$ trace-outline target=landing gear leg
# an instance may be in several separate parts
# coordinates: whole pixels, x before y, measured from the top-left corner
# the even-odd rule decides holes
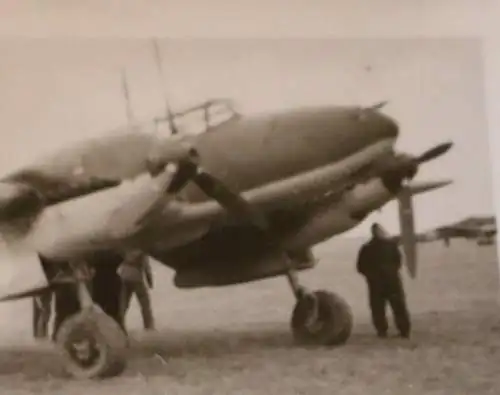
[[[76,284],[81,310],[64,321],[57,333],[56,342],[65,360],[65,370],[73,377],[79,379],[88,379],[108,377],[120,374],[125,369],[125,354],[127,347],[127,338],[125,333],[113,319],[102,311],[100,307],[94,304],[87,285],[89,278],[87,264],[79,263],[72,266]]]
[[[299,284],[296,271],[293,266],[293,260],[287,255],[285,259],[287,264],[287,268],[286,275],[297,301],[291,317],[291,327],[293,335],[296,341],[302,344],[309,345],[326,345],[330,346],[343,344],[347,341],[352,331],[353,323],[353,318],[351,309],[344,299],[334,293],[322,290],[313,292],[307,290]]]

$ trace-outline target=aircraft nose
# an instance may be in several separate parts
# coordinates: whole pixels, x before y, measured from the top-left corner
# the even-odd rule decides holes
[[[394,139],[398,136],[399,130],[397,123],[391,118],[372,108],[362,109],[358,107],[340,106],[326,106],[324,107],[314,107],[286,112],[273,116],[266,133],[274,138],[266,140],[267,145],[265,149],[269,151],[273,149],[285,152],[281,154],[286,158],[286,172],[302,171],[306,168],[322,166],[326,163],[330,163],[341,160],[381,141]],[[295,153],[290,159],[290,151]]]
[[[364,132],[370,134],[374,139],[395,138],[399,135],[399,126],[397,122],[392,118],[375,110],[364,110],[359,116],[359,121],[361,125],[365,124]]]
[[[330,153],[330,158],[334,160],[339,160],[344,157],[350,155],[371,145],[383,140],[396,139],[399,133],[399,127],[396,121],[390,117],[374,109],[346,108],[334,108],[330,113],[330,118],[328,124],[328,133],[323,134],[323,143]]]

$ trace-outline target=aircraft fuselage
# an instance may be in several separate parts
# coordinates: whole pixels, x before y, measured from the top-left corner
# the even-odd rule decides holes
[[[186,141],[194,146],[200,153],[202,166],[224,182],[235,191],[240,192],[336,162],[382,139],[395,139],[398,134],[398,127],[391,119],[377,112],[350,107],[321,107],[247,117],[238,117],[207,132],[197,135],[184,135],[180,137],[163,137],[143,132],[140,127],[126,127],[123,131],[104,137],[90,140],[60,151],[36,164],[21,169],[7,176],[4,180],[23,180],[23,174],[35,173],[48,180],[56,180],[67,185],[82,183],[87,179],[96,178],[124,180],[134,178],[147,171],[148,158],[151,153],[160,151],[166,160],[176,158],[176,146]],[[189,201],[202,201],[208,198],[195,187],[188,187],[182,195]]]
[[[393,144],[398,134],[396,122],[376,111],[347,107],[305,109],[251,117],[238,117],[202,134],[163,138],[137,131],[90,141],[63,151],[34,166],[27,167],[5,178],[6,182],[14,180],[23,182],[23,175],[31,173],[55,182],[45,184],[77,185],[93,178],[116,179],[120,181],[133,179],[147,172],[148,160],[152,152],[163,157],[164,161],[175,160],[178,153],[177,147],[186,141],[198,149],[201,166],[236,192],[245,192],[297,178],[297,183],[279,189],[272,198],[279,203],[283,198],[304,200],[304,195],[294,193],[299,186],[304,191],[316,188],[321,193],[327,192],[328,167],[355,158],[359,161],[372,162],[379,156],[391,154]],[[108,217],[120,204],[119,193],[113,191],[124,187],[118,186],[94,194],[65,201],[44,209],[33,229],[36,234],[31,235],[38,252],[53,259],[67,258],[73,251],[96,248],[106,237]],[[391,196],[378,179],[370,183],[355,187],[336,209],[325,207],[296,235],[284,243],[310,245],[354,227],[372,210],[385,203]],[[208,202],[209,198],[193,184],[179,193],[182,200],[194,203]],[[190,237],[196,238],[207,229],[203,225],[200,229],[192,230],[172,245],[188,242]],[[317,180],[302,175],[312,174],[319,169],[325,173],[318,189]],[[171,233],[182,233],[182,223],[177,224],[173,220]],[[369,149],[380,146],[378,150]]]

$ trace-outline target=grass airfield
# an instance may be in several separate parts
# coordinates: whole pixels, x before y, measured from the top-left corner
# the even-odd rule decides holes
[[[419,277],[415,282],[404,276],[413,324],[413,338],[409,341],[392,338],[382,340],[375,337],[371,324],[364,281],[355,272],[354,261],[361,241],[339,238],[317,247],[318,268],[300,274],[302,283],[312,289],[329,289],[340,293],[351,304],[355,318],[354,332],[346,346],[330,349],[297,347],[292,340],[288,322],[295,301],[285,278],[278,278],[237,286],[214,289],[178,290],[171,283],[172,272],[159,266],[155,267],[155,288],[152,293],[158,331],[147,335],[143,333],[137,304],[134,300],[127,320],[133,336],[127,371],[119,377],[101,381],[79,382],[63,377],[60,361],[49,343],[35,343],[31,338],[31,302],[22,301],[0,305],[0,391],[6,394],[124,395],[227,394],[332,394],[353,395],[370,393],[379,395],[446,394],[498,394],[500,390],[500,315],[496,246],[478,247],[474,242],[454,241],[448,249],[440,243],[421,244],[419,251]]]

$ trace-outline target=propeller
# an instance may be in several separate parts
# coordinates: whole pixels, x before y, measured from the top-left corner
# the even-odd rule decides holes
[[[196,174],[193,178],[193,182],[207,195],[219,202],[224,208],[243,219],[247,220],[262,231],[267,231],[269,224],[265,217],[238,194],[229,189],[225,184],[212,175],[200,168],[199,167]]]
[[[404,156],[399,164],[396,164],[396,168],[390,169],[389,173],[390,182],[397,178],[396,182],[398,186],[397,194],[400,229],[401,234],[400,241],[403,248],[405,259],[405,263],[411,278],[416,278],[417,272],[417,258],[416,237],[414,216],[413,203],[413,195],[419,193],[447,185],[450,182],[442,183],[436,183],[427,185],[423,185],[419,188],[411,188],[405,181],[413,179],[418,170],[418,166],[421,164],[437,158],[449,151],[453,144],[449,141],[438,145],[428,150],[416,157]]]
[[[403,248],[405,259],[405,263],[411,278],[415,278],[417,270],[417,259],[416,238],[414,222],[413,200],[411,192],[408,187],[404,186],[398,196],[399,220],[400,223],[401,241]]]
[[[424,163],[437,158],[446,153],[452,147],[453,143],[451,142],[446,142],[441,144],[437,145],[417,156],[402,154],[397,155],[386,165],[385,169],[382,170],[383,174],[382,178],[386,181],[388,187],[396,194],[402,186],[404,181],[413,179],[417,173],[420,165]]]
[[[268,224],[264,216],[245,201],[239,194],[234,192],[216,177],[207,172],[199,165],[197,160],[191,157],[179,161],[177,170],[173,177],[167,190],[167,193],[174,194],[178,192],[185,187],[187,183],[191,181],[196,185],[208,196],[214,199],[223,207],[235,215],[251,223],[255,226],[262,230],[267,229]]]

